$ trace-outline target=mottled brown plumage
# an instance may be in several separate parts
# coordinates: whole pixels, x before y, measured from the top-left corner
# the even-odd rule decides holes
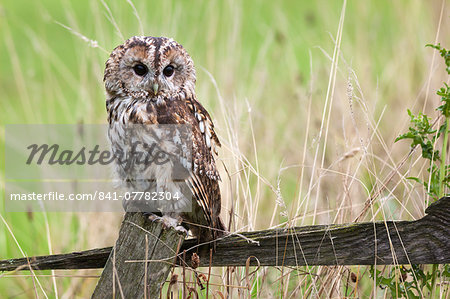
[[[220,143],[214,131],[214,126],[206,109],[197,101],[195,93],[195,83],[196,79],[193,61],[183,47],[172,39],[161,37],[132,37],[123,44],[115,48],[106,64],[104,79],[107,96],[106,106],[108,114],[109,130],[108,134],[113,151],[126,149],[127,145],[124,141],[123,128],[131,124],[156,124],[160,125],[169,124],[187,124],[191,126],[192,134],[192,162],[189,166],[189,175],[181,185],[172,185],[168,187],[189,191],[193,196],[192,211],[181,213],[162,212],[174,218],[180,216],[194,235],[201,240],[207,240],[214,239],[221,235],[225,229],[219,216],[221,208],[221,196],[218,182],[220,178],[215,164],[214,155]],[[154,185],[140,185],[131,183],[119,166],[118,177],[123,180],[126,188],[135,191],[136,188],[147,189],[155,188]],[[137,175],[142,175],[142,172],[136,171]],[[178,153],[181,157],[184,153]]]

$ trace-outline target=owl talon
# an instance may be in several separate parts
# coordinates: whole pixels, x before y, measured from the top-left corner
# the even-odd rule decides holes
[[[176,231],[186,235],[188,234],[188,231],[181,225],[179,225],[175,227],[175,229]]]
[[[166,229],[171,228],[175,228],[177,227],[179,223],[177,219],[171,217],[166,215],[165,215],[161,217],[161,221],[163,225]]]
[[[148,212],[142,212],[144,216],[144,217],[148,217],[150,220],[150,217],[153,217],[151,216],[155,214]]]
[[[152,221],[153,222],[157,221],[161,223],[165,229],[169,229],[172,228],[181,233],[186,234],[188,233],[186,229],[181,225],[180,224],[180,220],[178,219],[173,218],[169,216],[165,215],[161,217],[150,213],[148,217],[148,219]]]
[[[161,218],[163,217],[160,217],[152,213],[144,212],[144,216],[147,217],[148,217],[149,220],[153,222],[157,221],[161,221]]]

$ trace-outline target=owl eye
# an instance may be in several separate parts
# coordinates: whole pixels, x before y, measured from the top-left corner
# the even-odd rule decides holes
[[[133,68],[134,71],[137,75],[142,76],[146,75],[148,73],[148,69],[145,65],[140,63],[141,64],[136,64]]]
[[[163,74],[167,77],[169,77],[173,75],[175,69],[174,68],[172,65],[169,65],[165,67],[163,71]]]

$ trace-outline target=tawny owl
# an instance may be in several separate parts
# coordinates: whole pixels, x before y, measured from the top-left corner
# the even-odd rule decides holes
[[[181,45],[172,39],[163,37],[135,36],[114,49],[106,63],[104,80],[107,97],[106,106],[108,114],[109,129],[108,134],[113,153],[126,153],[132,151],[125,128],[131,125],[189,125],[192,149],[190,162],[186,162],[185,150],[168,145],[163,136],[157,136],[156,130],[144,129],[135,134],[134,138],[155,142],[171,155],[188,171],[181,181],[175,179],[174,170],[176,162],[142,167],[132,165],[133,170],[128,169],[122,164],[116,161],[116,171],[126,190],[142,192],[155,191],[181,192],[184,197],[176,201],[178,205],[191,205],[188,210],[165,209],[158,208],[163,217],[157,219],[179,224],[187,228],[200,240],[212,240],[223,234],[225,228],[219,216],[221,208],[221,196],[218,182],[220,178],[216,166],[214,156],[216,152],[215,147],[220,145],[209,114],[197,100],[195,92],[196,74],[192,59]]]

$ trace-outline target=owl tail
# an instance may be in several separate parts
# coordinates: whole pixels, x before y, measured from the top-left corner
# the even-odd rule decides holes
[[[228,232],[221,218],[219,217],[217,217],[214,222],[213,225],[212,236],[214,240],[218,238],[220,238],[226,235],[227,231]]]
[[[214,219],[212,219],[212,223],[207,228],[206,226],[194,228],[194,235],[197,236],[198,242],[199,244],[204,243],[208,243],[211,241],[224,237],[227,233],[226,227],[225,226],[219,216]],[[191,230],[193,229],[191,226]]]

